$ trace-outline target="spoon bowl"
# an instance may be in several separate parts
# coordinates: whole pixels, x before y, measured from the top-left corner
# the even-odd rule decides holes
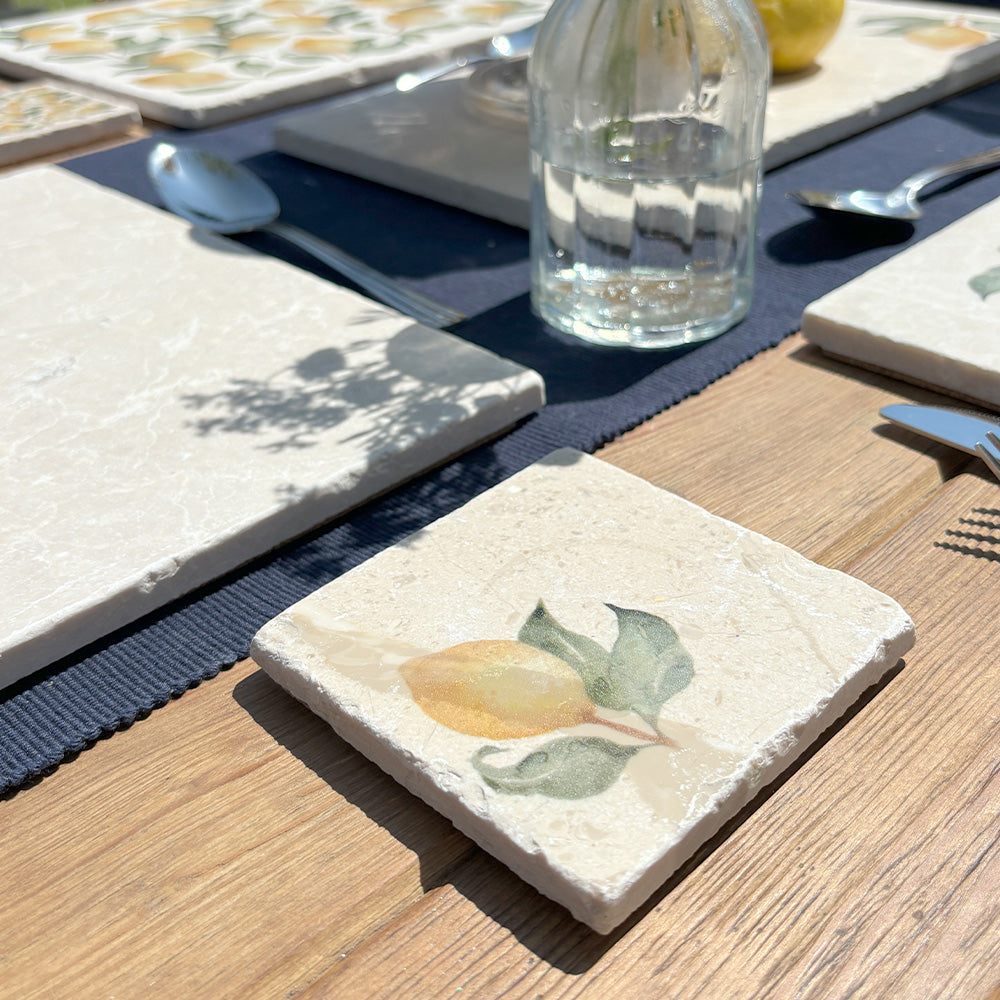
[[[796,190],[787,193],[787,197],[811,208],[825,212],[841,212],[859,216],[894,221],[911,221],[921,218],[922,211],[918,203],[919,193],[931,183],[948,177],[977,172],[1000,166],[1000,146],[938,167],[925,169],[901,182],[897,187],[887,192],[881,192],[862,189],[839,191]]]
[[[811,208],[824,211],[844,212],[880,219],[906,221],[916,220],[922,216],[922,211],[911,193],[898,191],[880,192],[862,189],[850,191],[828,191],[800,190],[787,193],[788,197]]]
[[[276,195],[256,174],[237,164],[197,149],[175,147],[167,143],[160,143],[151,152],[148,163],[149,174],[168,208],[189,222],[228,235],[264,228],[279,217],[280,206]]]
[[[436,327],[451,325],[465,318],[464,314],[436,302],[411,289],[405,288],[392,279],[341,250],[292,225],[279,221],[280,205],[274,192],[256,175],[242,166],[201,150],[160,142],[150,153],[147,163],[148,173],[168,209],[195,225],[226,235],[264,230],[280,237],[310,254],[383,302],[423,323]]]

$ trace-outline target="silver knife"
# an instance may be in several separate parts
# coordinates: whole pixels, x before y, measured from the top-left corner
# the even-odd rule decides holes
[[[909,404],[894,404],[881,408],[880,415],[891,422],[936,441],[953,447],[973,455],[980,455],[976,446],[986,440],[987,433],[1000,434],[1000,417],[985,413],[980,414],[938,407]]]

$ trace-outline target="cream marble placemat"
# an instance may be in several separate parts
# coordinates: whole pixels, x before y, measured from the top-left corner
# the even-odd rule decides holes
[[[0,686],[43,666],[511,425],[543,403],[540,376],[451,335],[416,325],[412,320],[343,288],[227,239],[191,229],[184,221],[54,166],[13,172],[0,180],[0,232],[9,250],[0,273],[4,349],[0,356],[0,598]]]
[[[806,338],[833,355],[1000,410],[1000,198],[957,221],[810,304],[804,312],[801,330]]]
[[[814,69],[775,79],[769,92],[764,134],[765,166],[775,167],[969,87],[1000,76],[1000,11],[950,5],[890,3],[873,0],[847,0],[844,19],[833,42],[820,56]],[[463,77],[430,83],[408,94],[385,93],[360,102],[334,102],[323,108],[288,115],[276,126],[275,143],[285,153],[523,227],[530,221],[527,124],[486,114],[471,100]],[[950,29],[957,21],[966,26],[961,32]]]
[[[0,22],[0,69],[14,77],[49,76],[86,85],[134,101],[145,117],[181,127],[204,127],[336,93],[389,78],[409,67],[445,56],[452,51],[531,24],[542,17],[550,0],[428,0],[402,5],[391,0],[127,0]]]

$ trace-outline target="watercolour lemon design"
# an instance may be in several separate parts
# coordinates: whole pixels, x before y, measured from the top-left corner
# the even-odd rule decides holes
[[[663,618],[638,610],[606,605],[617,616],[618,636],[610,651],[593,640],[562,627],[540,600],[514,640],[482,640],[467,642],[406,661],[399,669],[416,703],[432,719],[458,732],[495,740],[519,739],[572,728],[589,722],[630,738],[628,743],[602,736],[565,734],[537,747],[512,766],[494,766],[487,758],[510,747],[483,746],[471,761],[489,788],[508,794],[540,794],[555,798],[578,799],[603,792],[619,778],[631,756],[650,746],[678,747],[676,743],[660,731],[658,721],[664,703],[689,684],[693,674],[692,660],[673,629]],[[600,717],[599,708],[634,713],[636,726]]]
[[[911,43],[924,47],[943,50],[977,47],[997,37],[997,20],[979,20],[962,16],[954,19],[915,15],[900,15],[896,16],[866,18],[861,23],[877,34],[899,36]]]

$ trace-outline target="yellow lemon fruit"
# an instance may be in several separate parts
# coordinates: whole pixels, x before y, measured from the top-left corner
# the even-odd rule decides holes
[[[576,725],[590,718],[594,709],[580,678],[562,659],[523,643],[511,640],[478,640],[458,644],[439,652],[409,659],[399,669],[417,704],[432,718],[449,728],[465,734],[499,740],[526,737]]]
[[[770,46],[772,67],[775,73],[794,72],[808,67],[833,38],[843,16],[844,0],[753,0],[763,22]]]

